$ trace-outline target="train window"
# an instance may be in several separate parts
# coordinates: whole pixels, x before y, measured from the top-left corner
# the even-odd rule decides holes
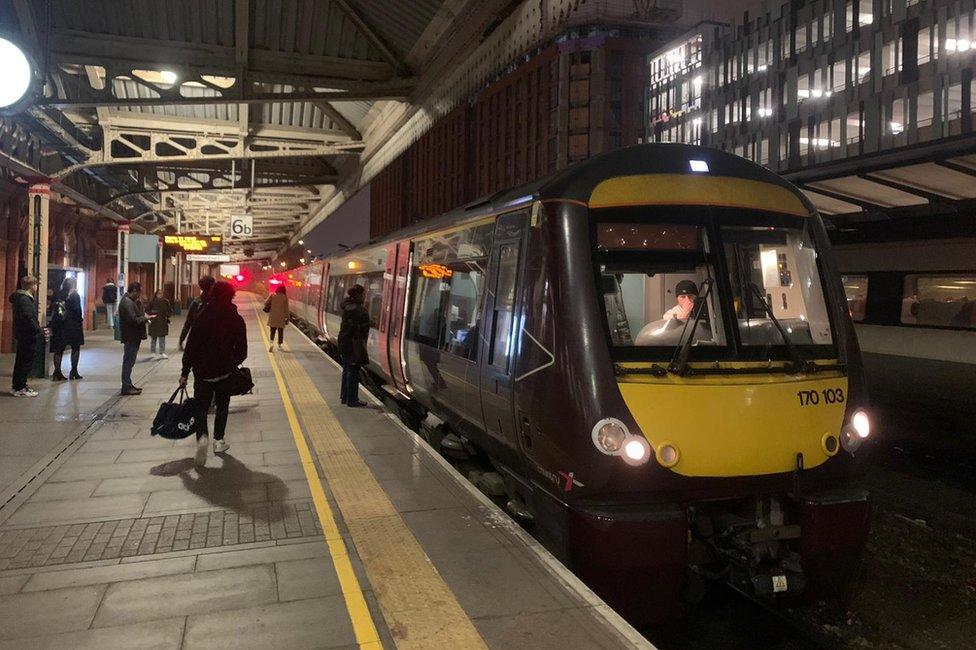
[[[412,340],[469,359],[476,357],[478,333],[478,307],[484,284],[484,259],[457,261],[446,264],[425,261],[413,269],[412,283],[414,293],[408,337]]]
[[[869,279],[867,275],[842,275],[842,281],[846,296],[850,314],[854,322],[864,322],[866,311],[866,303]]]
[[[936,327],[947,327],[976,329],[976,274],[913,274],[905,276],[902,299],[901,320],[902,324]]]
[[[377,328],[380,321],[382,304],[383,272],[371,272],[358,277],[359,282],[366,288],[365,303],[370,316],[373,328]]]
[[[767,313],[770,309],[795,345],[831,344],[832,335],[817,263],[816,252],[807,228],[773,227],[728,227],[721,228],[733,294],[733,303],[742,344],[746,346],[782,345],[781,336]]]
[[[517,243],[502,245],[499,250],[496,292],[495,298],[493,343],[490,355],[489,363],[496,368],[503,371],[508,370],[508,362],[511,355],[511,343],[513,338],[512,325],[513,319],[519,248]]]

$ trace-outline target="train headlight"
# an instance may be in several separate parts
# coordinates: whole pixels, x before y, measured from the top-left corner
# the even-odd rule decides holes
[[[609,455],[615,455],[619,453],[625,442],[629,434],[628,430],[624,424],[618,420],[611,418],[605,418],[597,423],[593,430],[593,441],[597,448],[603,453]]]
[[[630,464],[641,464],[647,461],[650,455],[650,447],[646,440],[636,437],[631,437],[624,445],[624,458]]]
[[[868,437],[871,431],[869,418],[866,412],[862,410],[857,410],[851,418],[851,425],[858,436],[863,439]]]
[[[626,425],[622,422],[614,418],[605,418],[596,423],[592,431],[592,439],[595,446],[601,453],[612,456],[621,456],[628,464],[635,465],[643,464],[650,458],[651,452],[650,445],[642,436],[631,434]]]
[[[845,451],[853,454],[860,446],[863,440],[858,434],[852,425],[847,425],[841,432],[840,437],[841,445]]]

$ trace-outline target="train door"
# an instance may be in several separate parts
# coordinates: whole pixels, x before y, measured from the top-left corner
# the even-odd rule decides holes
[[[516,303],[516,290],[522,252],[527,212],[523,211],[500,216],[496,222],[492,251],[489,261],[488,281],[481,321],[485,328],[482,338],[483,349],[480,355],[480,392],[485,431],[501,446],[512,452],[518,448],[513,396],[513,374],[517,347],[519,307]]]
[[[410,268],[411,244],[409,239],[396,244],[396,253],[394,269],[394,278],[392,290],[390,326],[392,330],[389,334],[389,360],[394,386],[403,393],[407,392],[407,383],[403,355],[403,335],[405,314],[407,307],[406,301]]]
[[[391,243],[386,246],[383,279],[382,302],[382,310],[378,325],[379,335],[380,364],[384,374],[394,380],[393,361],[390,356],[390,338],[392,331],[392,300],[394,292],[395,278],[395,268],[397,256],[397,243]]]

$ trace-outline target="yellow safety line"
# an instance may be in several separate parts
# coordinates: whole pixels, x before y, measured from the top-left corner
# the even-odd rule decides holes
[[[325,475],[333,497],[340,510],[394,640],[398,648],[443,648],[486,649],[485,642],[383,490],[301,364],[289,355],[279,361],[289,388]]]
[[[271,352],[267,352],[302,465],[311,493],[315,508],[341,588],[357,642],[360,648],[382,648],[379,637],[361,588],[352,566],[346,546],[341,536],[309,449],[304,437],[284,380],[275,358]],[[258,315],[259,326],[266,351],[270,341]],[[253,302],[252,309],[258,314]]]

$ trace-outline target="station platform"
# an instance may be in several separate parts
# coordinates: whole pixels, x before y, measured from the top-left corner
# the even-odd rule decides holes
[[[42,395],[35,399],[0,398],[0,648],[168,648],[252,647],[257,648],[651,648],[650,644],[430,448],[372,400],[367,408],[351,409],[338,404],[338,366],[293,327],[287,330],[284,348],[270,353],[258,301],[245,293],[237,301],[248,326],[249,366],[256,384],[253,394],[233,399],[226,438],[230,446],[226,453],[209,455],[205,468],[193,466],[194,439],[173,442],[149,437],[149,426],[159,404],[174,391],[180,368],[179,353],[164,361],[150,361],[147,341],[134,375],[143,395],[119,397],[120,347],[107,332],[88,335],[82,358],[82,382],[33,382]],[[169,342],[174,351],[180,320],[175,317]]]

